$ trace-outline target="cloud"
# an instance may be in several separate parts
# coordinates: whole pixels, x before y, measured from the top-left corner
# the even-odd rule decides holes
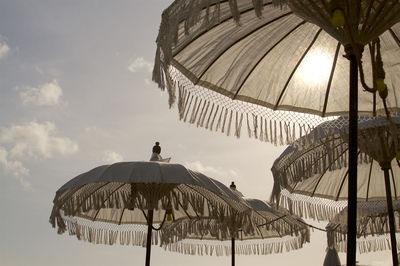
[[[62,94],[62,90],[56,79],[52,81],[44,84],[37,88],[33,87],[27,87],[26,91],[20,92],[20,96],[24,105],[28,104],[32,104],[42,106],[47,105],[47,106],[59,104]]]
[[[8,158],[8,154],[7,150],[3,147],[0,146],[0,164],[6,173],[9,173],[13,175],[20,183],[25,190],[27,190],[31,188],[31,184],[21,176],[25,176],[29,174],[29,170],[23,166],[23,164],[19,161],[15,160],[11,160]]]
[[[0,59],[4,58],[9,52],[10,49],[6,42],[1,40],[1,37],[0,39]]]
[[[43,158],[45,159],[53,157],[55,155],[70,155],[76,153],[78,150],[78,144],[68,138],[60,137],[56,136],[57,131],[56,126],[50,122],[39,123],[34,121],[23,125],[14,125],[8,128],[5,128],[0,131],[0,144],[5,145],[8,149],[10,158],[20,158],[24,159],[29,157],[36,158]]]
[[[57,155],[67,156],[77,152],[78,150],[78,144],[68,138],[56,136],[57,131],[56,126],[50,122],[39,123],[34,121],[29,123],[21,125],[13,125],[7,128],[0,129],[0,167],[5,173],[13,175],[20,183],[25,190],[30,189],[32,185],[23,177],[29,175],[29,170],[23,165],[23,161],[30,159],[47,159]]]
[[[104,151],[103,156],[103,162],[110,164],[123,161],[123,156],[115,152],[111,151]]]
[[[209,166],[205,166],[199,161],[195,161],[193,162],[187,162],[183,164],[189,169],[200,172],[214,179],[216,179],[220,181],[227,181],[227,182],[235,179],[239,175],[232,169],[228,170],[220,168],[217,168]]]
[[[135,59],[129,64],[128,69],[129,71],[134,73],[139,71],[142,70],[146,72],[152,72],[153,66],[153,64],[142,57],[138,57]]]

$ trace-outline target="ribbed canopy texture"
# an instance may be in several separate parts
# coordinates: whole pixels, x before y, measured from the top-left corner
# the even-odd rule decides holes
[[[321,141],[312,142],[307,146],[289,146],[273,164],[272,171],[275,183],[272,196],[283,205],[289,208],[295,213],[323,220],[330,219],[341,209],[346,206],[344,201],[348,195],[348,175],[347,160],[348,154],[347,129],[328,132],[318,127],[314,131],[320,131]],[[389,123],[385,117],[370,118],[359,123],[359,131],[358,138],[359,142],[358,181],[357,199],[361,201],[382,200],[386,199],[384,176],[381,163],[385,163],[392,168],[389,170],[392,195],[393,200],[399,199],[400,193],[400,168],[394,159],[396,153],[394,139],[400,137],[393,128],[398,128],[400,124],[397,116],[392,119],[393,123]],[[342,118],[327,123],[341,123]],[[305,142],[307,138],[302,138],[297,142]],[[312,132],[309,137],[314,136]]]
[[[390,231],[388,217],[387,205],[386,201],[370,201],[368,202],[358,202],[357,207],[357,244],[359,252],[361,253],[386,250],[391,249],[389,233]],[[346,252],[347,220],[347,208],[344,208],[326,227],[327,231],[328,243],[329,247],[335,247],[340,252]],[[399,213],[400,207],[400,201],[398,200],[393,201],[393,208],[395,212],[395,228],[397,233],[400,233]],[[400,242],[398,239],[398,245]]]
[[[242,223],[249,224],[248,220],[251,214],[250,206],[223,184],[200,173],[192,171],[179,164],[174,164],[159,162],[140,162],[124,162],[101,166],[93,169],[74,178],[61,187],[56,193],[50,220],[53,227],[58,226],[59,234],[67,231],[81,239],[96,243],[114,244],[119,239],[121,244],[128,244],[143,245],[145,240],[145,227],[136,225],[147,225],[147,210],[154,210],[153,224],[163,224],[168,214],[176,221],[185,218],[195,218],[210,217],[222,221],[235,214]],[[248,228],[243,225],[244,231]],[[159,237],[155,235],[153,239]]]
[[[240,137],[242,126],[246,128],[250,136],[266,141],[283,144],[293,140],[300,134],[299,127],[314,126],[326,120],[318,116],[348,115],[349,83],[349,63],[345,56],[344,45],[350,43],[343,28],[334,28],[330,25],[330,13],[323,6],[330,6],[330,1],[321,0],[301,1],[262,1],[246,0],[216,1],[204,0],[190,1],[178,0],[163,12],[157,43],[157,48],[153,78],[162,89],[167,88],[171,105],[178,97],[178,107],[181,119],[207,129],[219,131]],[[365,46],[362,59],[365,81],[369,86],[373,86],[370,48],[367,43],[379,36],[384,70],[386,74],[385,81],[389,88],[388,105],[391,110],[400,110],[400,95],[396,89],[400,84],[400,48],[399,1],[376,1],[362,0],[359,20],[367,23],[361,25],[354,40]],[[360,82],[359,89],[359,113],[365,115],[370,115],[376,110],[378,114],[383,112],[383,104],[377,95],[364,91]],[[354,9],[357,5],[350,1],[343,1],[351,3],[349,11],[345,8],[345,15],[354,13]],[[292,112],[275,112],[271,110],[283,110]],[[298,113],[314,114],[314,116],[304,115]],[[352,21],[357,19],[349,15]],[[372,1],[374,6],[367,6]]]
[[[289,251],[301,248],[304,243],[309,241],[309,228],[303,220],[286,212],[277,210],[266,202],[256,199],[246,199],[246,202],[252,207],[253,213],[251,221],[251,226],[254,230],[247,232],[241,229],[241,223],[237,223],[237,217],[231,217],[226,225],[215,219],[184,219],[176,223],[169,224],[162,229],[162,245],[165,249],[186,254],[211,255],[231,255],[231,239],[235,237],[235,254],[248,255],[253,254],[264,255],[272,253],[280,253],[284,251]],[[228,225],[228,231],[224,228]]]

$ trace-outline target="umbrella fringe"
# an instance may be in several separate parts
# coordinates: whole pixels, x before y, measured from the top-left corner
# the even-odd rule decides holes
[[[338,213],[346,207],[347,202],[345,201],[322,200],[298,194],[291,194],[286,190],[282,190],[280,196],[279,202],[279,206],[288,209],[290,213],[300,216],[300,217],[309,218],[320,221],[332,220]]]
[[[283,238],[278,240],[276,239],[257,240],[257,243],[242,244],[240,240],[236,240],[235,247],[235,254],[240,255],[266,255],[274,253],[280,253],[287,252],[301,248],[304,243],[308,241],[304,234],[299,234],[296,236]],[[211,243],[204,243],[206,240],[198,240],[204,242],[194,243],[187,243],[183,241],[176,242],[163,245],[161,246],[166,250],[191,255],[211,255],[221,256],[225,255],[227,256],[231,255],[231,250],[230,241],[221,242],[217,244]],[[188,239],[185,241],[189,241],[192,239]],[[265,243],[266,241],[270,241],[269,243]]]
[[[209,92],[206,97],[201,96],[201,90],[187,85],[183,76],[178,74],[177,71],[172,71],[171,74],[176,85],[179,89],[178,98],[178,105],[179,119],[187,123],[194,124],[198,127],[204,128],[213,131],[224,133],[229,137],[233,131],[235,137],[240,138],[244,117],[246,120],[247,131],[249,138],[253,138],[276,145],[285,145],[294,143],[299,138],[305,138],[305,143],[300,145],[305,146],[311,145],[323,135],[314,132],[314,135],[308,135],[312,131],[318,120],[322,118],[316,118],[315,122],[312,117],[305,119],[296,119],[297,122],[292,122],[292,118],[281,120],[286,116],[280,111],[263,111],[255,105],[248,103],[223,99],[224,96]],[[323,118],[329,120],[331,118]],[[229,102],[222,102],[227,100]]]
[[[132,229],[123,231],[119,230],[115,230],[108,228],[94,227],[90,224],[82,224],[77,220],[72,217],[63,217],[66,224],[66,231],[72,236],[76,236],[78,240],[80,240],[94,244],[98,244],[113,245],[117,243],[121,245],[128,245],[141,246],[145,247],[147,239],[147,231],[143,230],[139,231],[137,227],[133,226],[132,225]],[[159,245],[161,237],[161,232],[152,230],[152,245]]]
[[[218,196],[212,192],[204,188],[193,185],[159,184],[152,186],[152,184],[135,184],[135,189],[129,192],[126,187],[131,185],[129,184],[116,183],[86,185],[81,188],[78,196],[69,195],[65,201],[63,197],[56,197],[50,220],[53,227],[57,227],[60,234],[66,231],[71,232],[71,223],[69,229],[65,222],[64,217],[79,215],[82,218],[92,221],[92,225],[99,221],[105,221],[115,214],[112,213],[105,217],[98,215],[101,209],[106,208],[110,209],[115,208],[132,211],[136,209],[143,210],[147,210],[151,209],[158,210],[164,210],[171,209],[181,213],[185,212],[194,217],[202,217],[207,216],[212,217],[223,222],[225,218],[233,216],[243,224],[248,223],[250,212],[250,207],[241,204],[232,199],[226,198],[222,195]],[[125,223],[122,214],[117,215],[118,219],[113,222],[113,226],[118,228],[118,224]],[[78,233],[82,231],[81,227],[77,227]],[[95,233],[90,233],[91,238]],[[175,186],[180,188],[174,190]],[[159,199],[155,201],[149,199]],[[86,235],[85,239],[89,239]]]
[[[384,236],[379,236],[371,238],[362,237],[358,237],[357,240],[357,244],[358,250],[361,254],[364,253],[374,252],[381,251],[389,250],[391,249],[391,245],[390,236],[386,235]],[[343,252],[343,253],[347,252],[347,238],[345,234],[340,234],[341,236],[334,245],[338,252]],[[397,239],[397,246],[399,246],[400,244],[400,239],[398,236]],[[400,248],[398,248],[398,253],[400,250]]]

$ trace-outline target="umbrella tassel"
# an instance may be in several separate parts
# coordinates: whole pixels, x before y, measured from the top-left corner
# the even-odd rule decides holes
[[[264,123],[265,131],[264,129],[265,133],[265,141],[268,142],[270,141],[268,135],[268,123],[266,119],[264,119]]]
[[[226,109],[225,107],[221,107],[223,108],[221,109],[219,117],[217,123],[215,130],[216,131],[218,131],[219,127],[220,129],[222,117],[224,112],[224,109]]]
[[[260,132],[259,137],[260,141],[265,141],[264,138],[264,132],[263,119],[264,118],[260,117]]]
[[[218,104],[212,120],[211,123],[210,128],[211,132],[213,129],[213,125],[216,118],[217,114],[219,110],[219,106],[220,107]]]
[[[184,122],[188,121],[187,120],[188,112],[189,114],[190,110],[193,100],[194,96],[192,95],[190,95],[190,100],[189,105],[185,105],[187,106],[185,115],[184,116]]]
[[[258,132],[257,134],[258,128],[258,119],[257,115],[252,114],[253,118],[253,128],[254,134],[253,134],[256,139],[258,138]]]
[[[202,99],[201,99],[199,104],[198,105],[199,97],[196,96],[195,98],[195,102],[194,102],[191,114],[189,121],[189,123],[193,124],[194,122],[201,103]]]
[[[224,133],[226,121],[228,112],[228,108],[225,108],[224,116],[222,125],[221,132]]]
[[[251,137],[251,132],[249,120],[248,113],[246,113],[246,117],[247,125],[248,135],[250,139]]]
[[[236,127],[235,136],[238,138],[240,138],[241,129],[242,125],[243,117],[243,113],[240,113],[240,118],[238,123],[238,117],[239,113],[237,111],[236,113]]]
[[[215,104],[213,102],[211,109],[210,113],[209,113],[205,128],[206,129],[210,128],[209,127],[210,120],[213,113],[214,107]]]

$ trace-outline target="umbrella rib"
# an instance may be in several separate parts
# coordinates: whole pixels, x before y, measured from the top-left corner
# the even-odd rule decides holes
[[[275,47],[285,39],[293,32],[301,26],[305,24],[306,22],[307,21],[302,21],[293,28],[278,40],[272,47],[268,49],[264,55],[254,64],[252,68],[243,80],[234,95],[233,99],[235,99],[249,77],[255,69],[260,62],[272,51]]]
[[[84,203],[91,195],[107,185],[111,183],[112,182],[108,182],[104,184],[95,189],[95,190],[85,197],[85,198],[77,208],[75,211],[77,211],[81,208]],[[85,184],[88,185],[90,184]]]
[[[127,208],[123,208],[121,214],[118,224],[119,225],[121,225],[122,220],[124,213],[126,209]]]
[[[312,151],[311,149],[306,152],[298,156],[293,160],[291,162],[287,167],[289,169],[291,169],[291,165],[292,165],[301,157],[305,156],[305,154],[313,152]],[[345,149],[335,160],[335,161],[340,159],[346,151]],[[314,164],[317,164],[322,157],[323,155],[327,155],[326,154],[322,154],[317,160],[316,159]],[[300,181],[295,181],[295,184],[291,192],[293,192],[293,191],[299,182]],[[319,148],[321,146],[325,144],[321,142],[321,143],[318,144],[315,149]],[[342,143],[338,143],[334,148],[336,148],[343,144]],[[337,137],[336,139],[338,139]],[[293,181],[293,178],[292,179]]]
[[[392,185],[394,192],[396,201],[397,199],[397,193],[395,180],[393,170],[391,166],[390,168],[391,174],[393,185],[393,187]]]
[[[360,232],[360,235],[362,235],[366,232],[368,223],[368,219],[369,221],[370,219],[372,224],[372,217],[370,216],[369,215],[366,219],[366,223],[365,221]]]
[[[265,226],[269,224],[274,228],[274,230],[278,233],[279,237],[282,237],[282,235],[280,231],[275,227],[273,223],[276,221],[278,221],[286,217],[287,216],[286,214],[281,216],[280,216],[268,222],[267,222],[264,224],[262,225],[266,225]],[[260,226],[262,226],[261,224]]]
[[[369,6],[368,6],[365,18],[365,21],[362,26],[361,32],[364,32],[367,25],[368,20],[369,20],[373,4],[373,2],[376,0],[370,0]]]
[[[261,239],[265,239],[264,238],[263,234],[258,225],[255,226],[259,233],[261,237]],[[241,232],[241,240],[243,240],[243,230],[239,231]]]
[[[191,219],[192,219],[192,218],[183,207],[182,205],[175,194],[173,194],[175,198],[176,198],[178,203],[181,207],[187,216]],[[188,197],[187,200],[192,207],[197,217],[200,219],[200,217],[197,213],[193,204],[189,199]],[[184,194],[180,188],[178,187],[176,187],[182,195],[183,197],[184,195]],[[187,184],[182,184],[185,185]]]
[[[321,175],[317,183],[314,188],[313,192],[312,192],[311,196],[314,196],[316,190],[321,180],[326,172],[328,171],[329,167],[330,166],[327,166],[324,171]],[[343,151],[341,155],[337,157],[334,161],[337,161],[339,157],[340,158],[346,151],[347,150]],[[339,192],[341,188],[343,184],[343,183],[342,183],[339,189]]]
[[[387,1],[385,0],[383,0],[378,7],[378,8],[375,9],[375,11],[374,15],[373,15],[371,20],[370,23],[365,23],[368,24],[365,28],[365,32],[369,30],[373,24],[375,24],[378,17],[384,8],[387,3]]]
[[[278,21],[278,20],[287,16],[293,14],[293,12],[290,12],[286,13],[263,24],[255,28],[249,32],[245,35],[241,36],[239,39],[232,43],[216,56],[207,66],[201,73],[197,79],[197,83],[209,69],[220,57],[226,53],[228,49],[229,49],[239,42],[257,31],[266,26],[274,22]]]
[[[229,207],[233,208],[234,207],[230,205],[226,200],[216,193],[210,191],[210,193],[211,193],[217,197],[218,198],[225,202]],[[190,188],[194,190],[204,197],[209,203],[211,201],[200,192],[195,188],[197,187],[190,187]],[[184,183],[184,185],[189,187],[186,183],[185,185]]]
[[[335,52],[334,60],[333,61],[330,75],[326,91],[324,104],[323,106],[322,117],[324,117],[325,116],[328,100],[329,95],[332,82],[334,73],[335,71],[337,61],[340,48],[341,45],[339,41]]]
[[[189,42],[185,45],[184,45],[175,51],[173,55],[174,56],[178,54],[194,41],[196,40],[214,28],[221,25],[222,23],[235,18],[232,16],[230,16],[221,21],[217,24],[210,28],[206,28],[197,35]],[[253,6],[248,8],[240,12],[240,16],[241,15],[254,10]],[[262,6],[267,6],[272,4],[272,2],[268,2],[270,3],[266,3]],[[226,1],[225,1],[223,2],[228,2]]]
[[[113,191],[109,194],[107,198],[103,201],[102,206],[111,196],[112,195],[123,186],[127,184],[124,183],[119,186]],[[102,208],[99,208],[96,213],[93,219],[92,220],[92,221],[96,221],[95,220],[101,209]]]
[[[336,201],[338,200],[339,196],[345,181],[348,176],[349,172],[348,168],[346,172],[346,173],[343,178],[339,188],[338,192],[336,196]],[[360,151],[358,151],[357,156],[360,154]]]
[[[398,36],[396,34],[392,29],[389,29],[389,31],[391,35],[399,47],[400,47],[400,40]]]
[[[372,173],[372,168],[374,160],[372,159],[371,161],[369,173],[367,187],[367,191],[366,198],[368,201],[369,196],[369,192],[370,184]]]
[[[297,69],[305,57],[316,41],[319,35],[322,31],[322,28],[320,28],[315,35],[313,39],[303,54],[300,59],[296,64],[294,68],[288,78],[284,86],[276,103],[273,109],[276,110],[292,78]]]
[[[321,141],[317,143],[313,149],[308,149],[296,156],[295,155],[295,159],[291,160],[287,167],[291,167],[291,165],[295,163],[298,159],[304,156],[308,156],[305,154],[308,154],[314,152],[313,150],[315,150],[319,148],[324,145],[326,144]],[[340,142],[333,148],[336,148],[343,144],[344,143]],[[337,137],[332,139],[332,141],[334,141],[338,139],[340,139],[340,137]],[[336,159],[338,159],[342,156],[338,156],[338,158]]]

